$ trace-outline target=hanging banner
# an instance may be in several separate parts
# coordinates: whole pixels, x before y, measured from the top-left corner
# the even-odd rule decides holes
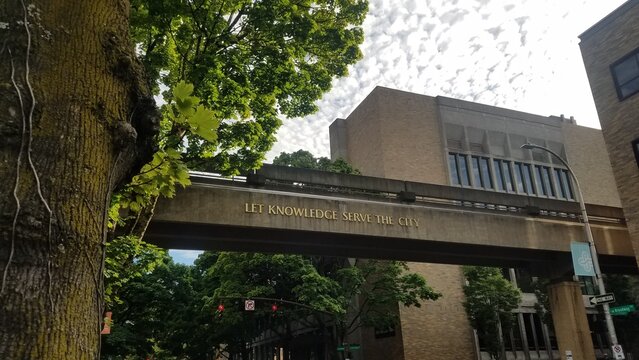
[[[594,267],[590,250],[588,243],[580,242],[571,242],[571,250],[575,275],[582,276],[595,276]]]

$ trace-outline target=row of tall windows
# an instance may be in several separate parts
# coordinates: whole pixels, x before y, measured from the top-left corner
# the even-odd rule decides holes
[[[516,318],[514,326],[508,331],[502,328],[504,350],[507,352],[507,358],[518,358],[515,352],[523,352],[528,354],[532,359],[549,359],[548,354],[548,350],[558,350],[558,344],[552,326],[545,326],[537,313],[529,313],[523,312],[521,316]],[[605,320],[599,314],[587,314],[588,321],[594,347],[601,353],[604,354],[610,346],[606,337]],[[481,336],[478,336],[480,351],[484,352],[488,351],[486,339]],[[508,356],[508,354],[513,354],[514,356]],[[519,355],[519,357],[527,357]]]
[[[448,158],[452,185],[473,187],[483,189],[545,197],[574,200],[574,194],[568,171],[565,169],[542,165],[535,165],[516,161],[455,153],[450,152]]]

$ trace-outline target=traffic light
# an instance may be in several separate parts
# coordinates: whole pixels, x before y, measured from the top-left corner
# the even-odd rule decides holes
[[[224,305],[220,303],[217,307],[216,312],[215,310],[215,315],[219,318],[221,317],[223,312],[224,312],[225,308],[225,306]]]
[[[275,303],[272,303],[271,306],[271,316],[274,317],[278,317],[280,314],[280,309],[279,304]]]

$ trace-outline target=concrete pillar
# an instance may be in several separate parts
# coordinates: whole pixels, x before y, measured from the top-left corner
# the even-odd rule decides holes
[[[566,355],[566,351],[572,351],[572,359],[587,360],[595,360],[595,354],[579,283],[572,281],[563,281],[550,285],[548,288],[550,306],[561,359],[567,359]]]

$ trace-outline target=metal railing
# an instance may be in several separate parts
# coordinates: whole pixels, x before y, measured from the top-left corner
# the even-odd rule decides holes
[[[576,221],[580,219],[580,211],[578,202],[535,197],[516,194],[451,186],[422,183],[366,176],[345,174],[264,164],[261,169],[244,176],[227,177],[213,173],[191,172],[192,182],[197,183],[210,183],[257,187],[267,189],[301,193],[363,199],[373,201],[396,202],[413,205],[448,207],[463,207],[484,211],[545,217]],[[588,212],[593,222],[613,224],[626,224],[621,208],[587,204]]]

